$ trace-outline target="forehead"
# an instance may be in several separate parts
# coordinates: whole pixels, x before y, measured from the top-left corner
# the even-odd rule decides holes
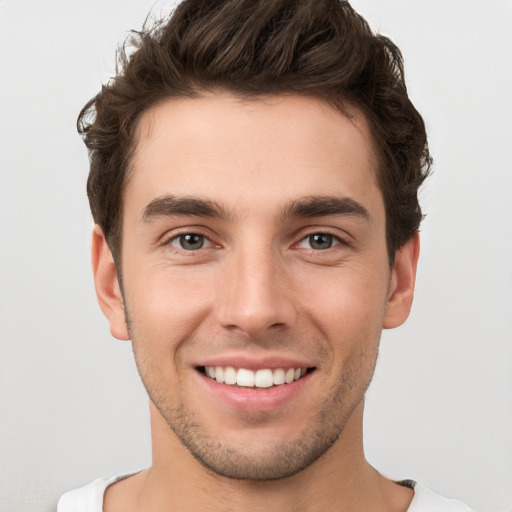
[[[189,99],[173,99],[160,103],[146,112],[140,120],[137,145],[125,194],[125,209],[133,207],[140,212],[154,198],[164,195],[205,197],[220,202],[230,210],[241,212],[266,208],[281,207],[283,203],[301,196],[344,195],[365,203],[369,210],[382,206],[382,198],[377,185],[377,163],[367,123],[363,116],[354,109],[348,117],[320,99],[298,96],[275,96],[246,100],[224,93]]]

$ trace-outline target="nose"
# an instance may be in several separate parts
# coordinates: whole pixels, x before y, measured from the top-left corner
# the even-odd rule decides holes
[[[296,317],[296,309],[292,300],[292,291],[291,280],[281,259],[269,248],[256,251],[240,251],[226,262],[226,271],[223,275],[222,290],[217,308],[219,323],[223,328],[245,334],[252,337],[262,336],[269,330],[273,331],[286,329],[292,325]]]

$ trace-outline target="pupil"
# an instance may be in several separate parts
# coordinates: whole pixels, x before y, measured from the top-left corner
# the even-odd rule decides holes
[[[202,235],[194,234],[188,234],[180,237],[180,244],[183,249],[188,250],[201,249],[204,243],[204,239]]]
[[[313,249],[322,250],[328,249],[332,246],[333,236],[326,234],[316,234],[310,236],[310,244]]]

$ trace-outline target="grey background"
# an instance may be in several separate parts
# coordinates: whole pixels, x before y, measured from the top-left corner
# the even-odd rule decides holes
[[[378,371],[368,397],[365,435],[367,458],[390,478],[414,478],[444,494],[462,499],[481,511],[511,511],[512,507],[512,173],[510,161],[512,106],[511,35],[512,1],[443,0],[353,0],[353,5],[381,32],[390,36],[404,51],[410,95],[426,119],[436,171],[421,193],[427,217],[422,229],[422,251],[416,299],[411,318],[404,327],[384,334]],[[86,152],[74,129],[78,110],[113,72],[113,51],[129,29],[140,27],[153,1],[44,1],[3,0],[0,4],[0,512],[53,511],[59,494],[97,478],[139,469],[151,463],[147,401],[132,361],[130,344],[113,340],[95,300],[89,261],[90,217],[84,189],[87,172]]]

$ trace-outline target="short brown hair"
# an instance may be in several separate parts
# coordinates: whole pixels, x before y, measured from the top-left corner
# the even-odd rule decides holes
[[[144,112],[165,98],[196,97],[206,92],[226,90],[245,98],[266,95],[293,94],[313,96],[327,101],[346,114],[349,107],[356,107],[368,120],[379,161],[378,182],[385,201],[387,245],[390,263],[399,248],[418,231],[422,216],[417,190],[429,172],[431,162],[423,120],[408,97],[404,79],[403,60],[399,49],[386,37],[372,33],[368,23],[344,0],[184,0],[169,17],[133,34],[118,54],[118,73],[82,110],[78,119],[78,128],[90,153],[90,169],[87,190],[94,221],[102,228],[116,260],[120,258],[123,193],[130,162],[136,144],[138,121]]]

